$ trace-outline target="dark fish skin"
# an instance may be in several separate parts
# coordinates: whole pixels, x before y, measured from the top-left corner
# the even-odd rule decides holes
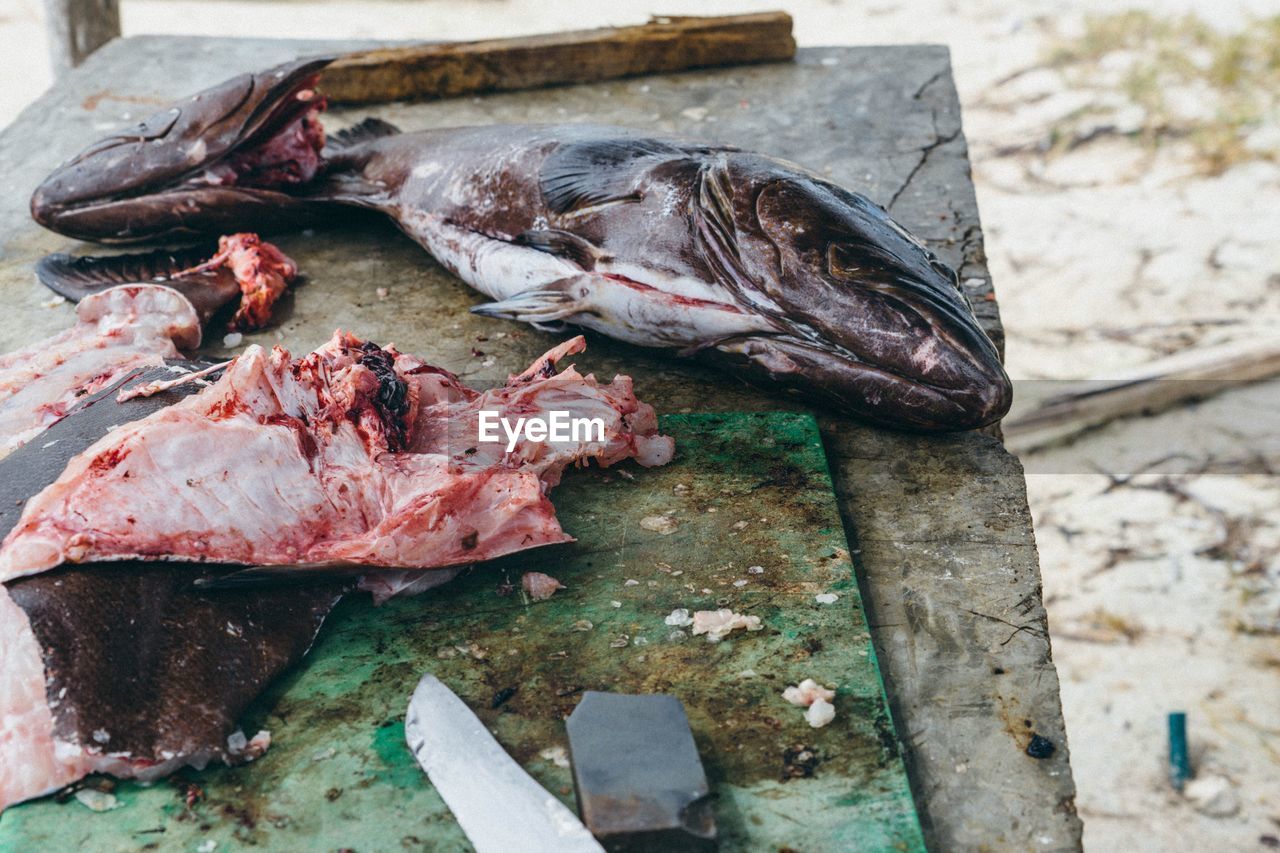
[[[332,584],[204,592],[192,588],[193,578],[221,573],[157,562],[132,561],[83,567],[67,566],[5,584],[10,597],[25,612],[42,651],[50,700],[56,734],[60,740],[109,752],[130,752],[133,759],[163,762],[165,755],[202,755],[219,759],[227,754],[227,740],[250,703],[268,684],[304,656],[341,593]]]
[[[1007,411],[1013,394],[998,353],[978,324],[953,272],[870,200],[782,160],[726,147],[655,137],[623,128],[582,125],[451,128],[401,134],[385,123],[369,122],[329,138],[324,168],[313,180],[270,192],[288,197],[287,210],[352,205],[384,211],[447,267],[494,301],[474,308],[477,313],[528,322],[547,330],[573,324],[633,343],[720,363],[740,377],[881,425],[920,432],[970,429],[993,423]],[[48,179],[33,198],[33,213],[46,227],[91,240],[137,239],[213,229],[232,219],[245,228],[281,214],[259,187],[220,187],[216,198],[160,169],[149,188],[134,174],[125,197],[107,170],[91,192],[99,152],[93,148]],[[309,86],[311,67],[289,66],[258,88],[284,91],[290,78]],[[227,97],[186,102],[183,112],[225,110]],[[166,148],[166,137],[155,137],[136,155],[137,170],[147,170],[151,147]],[[171,145],[192,147],[191,131],[185,129]],[[191,165],[189,175],[217,163],[216,157]],[[74,184],[80,196],[72,202],[65,189]]]
[[[228,757],[227,740],[250,702],[272,681],[306,654],[326,617],[342,595],[343,585],[331,582],[304,586],[201,592],[192,580],[234,572],[236,567],[193,566],[159,562],[123,561],[115,563],[64,567],[4,584],[5,591],[25,614],[40,649],[56,738],[87,750],[129,754],[128,762],[144,772],[148,762],[161,765],[175,756],[193,756],[205,760]],[[195,383],[119,404],[114,397],[125,383],[174,377],[166,368],[156,368],[97,393],[40,436],[0,461],[0,539],[20,516],[20,501],[33,495],[58,476],[68,460],[105,434],[109,426],[136,420],[199,390]],[[202,368],[200,363],[182,362],[185,369]]]

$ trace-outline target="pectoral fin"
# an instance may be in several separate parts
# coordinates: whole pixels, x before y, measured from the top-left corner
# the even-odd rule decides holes
[[[548,157],[541,170],[540,181],[544,201],[553,212],[564,214],[576,210],[605,204],[634,202],[639,200],[637,161],[657,162],[684,156],[684,151],[675,145],[661,140],[641,138],[605,138],[559,145]]]
[[[733,204],[734,192],[731,179],[723,162],[713,161],[704,166],[697,177],[697,189],[691,205],[691,212],[701,253],[720,282],[741,295],[749,295],[752,276],[747,272],[741,254]]]

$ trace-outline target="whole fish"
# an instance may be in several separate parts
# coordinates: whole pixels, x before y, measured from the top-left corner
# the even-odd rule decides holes
[[[630,129],[584,125],[462,127],[405,133],[374,119],[326,138],[317,117],[325,102],[314,89],[327,60],[315,58],[236,78],[174,105],[131,130],[100,141],[53,173],[34,193],[31,208],[36,221],[60,233],[95,241],[133,241],[229,230],[296,226],[340,204],[382,210],[447,268],[493,300],[472,310],[554,331],[569,323],[635,344],[720,363],[738,375],[882,425],[922,431],[968,430],[998,421],[1011,404],[1011,386],[995,347],[980,327],[953,271],[870,200],[782,160],[729,147],[658,137]]]

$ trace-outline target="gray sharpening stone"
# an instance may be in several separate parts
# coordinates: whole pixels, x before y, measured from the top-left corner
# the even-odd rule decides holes
[[[588,691],[566,723],[580,815],[589,829],[609,851],[674,850],[714,850],[716,833],[708,783],[684,709],[679,700],[669,695],[628,695]]]

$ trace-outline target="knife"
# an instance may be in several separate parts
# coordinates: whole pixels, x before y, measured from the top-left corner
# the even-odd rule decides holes
[[[409,704],[405,725],[408,746],[478,853],[505,853],[515,850],[537,853],[583,852],[603,853],[604,849],[572,811],[541,786],[512,759],[464,702],[433,675],[427,673],[420,681]]]

